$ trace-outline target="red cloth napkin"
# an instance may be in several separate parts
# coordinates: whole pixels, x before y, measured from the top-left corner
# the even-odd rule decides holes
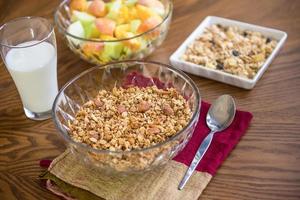
[[[241,111],[237,111],[233,122],[228,128],[221,132],[215,134],[212,142],[208,150],[200,162],[196,169],[198,171],[207,172],[214,175],[223,162],[245,133],[249,125],[252,118],[252,114],[248,112]],[[210,106],[207,102],[202,102],[200,116],[199,120],[192,137],[189,142],[180,154],[175,157],[174,160],[189,166],[195,155],[197,150],[201,143],[204,139],[209,133],[209,129],[206,124],[206,115]]]

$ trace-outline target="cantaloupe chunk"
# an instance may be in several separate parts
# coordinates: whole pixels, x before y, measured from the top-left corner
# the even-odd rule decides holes
[[[137,4],[138,3],[139,4],[150,8],[158,14],[162,16],[163,14],[164,16],[165,10],[164,5],[158,0],[138,0]]]
[[[106,15],[106,8],[105,3],[101,0],[93,0],[89,5],[87,11],[89,13],[97,17],[102,17]]]
[[[110,19],[104,18],[98,18],[95,20],[95,24],[97,28],[101,34],[109,35],[113,36],[114,31],[116,27],[116,22]]]
[[[143,32],[145,32],[153,28],[162,22],[162,19],[158,16],[154,16],[150,17],[144,21],[143,21],[141,25],[139,26],[138,31],[142,33]]]
[[[104,43],[98,42],[99,43],[91,42],[87,42],[82,45],[82,50],[84,54],[88,57],[89,57],[93,55],[99,55],[104,48]]]
[[[87,1],[85,0],[73,0],[70,2],[70,6],[71,10],[86,11],[87,9]]]

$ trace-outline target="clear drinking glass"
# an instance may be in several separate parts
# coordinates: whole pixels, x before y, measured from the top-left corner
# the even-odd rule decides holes
[[[57,77],[57,55],[55,33],[52,24],[46,19],[39,17],[22,17],[8,22],[0,27],[0,40],[1,56],[6,67],[13,79],[22,101],[25,114],[28,118],[35,120],[42,120],[50,118],[52,105],[58,92]]]

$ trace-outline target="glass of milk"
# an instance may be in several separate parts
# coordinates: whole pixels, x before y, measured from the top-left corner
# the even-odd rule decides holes
[[[36,120],[43,120],[51,117],[51,111],[54,100],[58,92],[57,77],[57,55],[55,34],[52,24],[46,19],[39,17],[22,17],[11,21],[5,24],[0,27],[0,40],[1,56],[15,84],[20,96],[26,116],[31,119]]]

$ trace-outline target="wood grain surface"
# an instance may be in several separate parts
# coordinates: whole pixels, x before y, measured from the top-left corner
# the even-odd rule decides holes
[[[191,75],[200,89],[203,99],[210,102],[218,96],[225,93],[233,95],[237,102],[238,108],[252,112],[254,116],[251,127],[236,148],[224,163],[203,194],[200,199],[255,199],[270,200],[276,199],[285,200],[300,199],[300,34],[300,0],[183,0],[176,0],[174,4],[174,15],[168,36],[163,45],[159,48],[147,59],[168,63],[171,54],[207,15],[211,15],[225,17],[260,25],[271,27],[286,31],[289,35],[286,44],[253,90],[249,91]],[[63,151],[65,147],[54,126],[52,120],[37,122],[29,120],[24,115],[21,102],[13,82],[3,63],[1,61],[0,72],[0,199],[58,199],[41,186],[37,177],[42,171],[39,166],[39,159],[54,158]],[[29,15],[42,16],[53,21],[53,14],[55,7],[59,4],[60,0],[0,0],[0,24],[17,17]],[[78,58],[68,49],[57,30],[58,58],[58,78],[60,87],[75,75],[88,68],[88,64]]]

